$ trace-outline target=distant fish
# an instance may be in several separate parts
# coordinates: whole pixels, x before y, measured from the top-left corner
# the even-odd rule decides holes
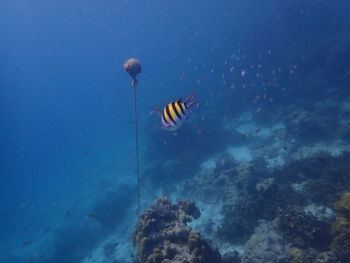
[[[231,59],[236,59],[234,60],[240,61],[240,59],[237,55],[233,54],[231,55]]]
[[[261,128],[258,128],[258,130],[257,128],[255,132],[258,133],[260,132]]]
[[[91,213],[88,215],[88,219],[89,217],[90,219],[95,218],[95,214]]]
[[[174,131],[180,128],[189,117],[191,113],[190,107],[194,105],[199,103],[199,101],[194,101],[192,100],[194,95],[195,95],[195,91],[193,91],[191,95],[187,98],[185,102],[184,101],[183,103],[181,98],[175,101],[171,102],[161,111],[159,107],[155,107],[151,114],[153,113],[157,113],[161,118],[162,125],[162,129],[169,131]]]
[[[23,243],[23,247],[30,245],[32,242],[33,241],[27,241]]]
[[[69,216],[71,213],[71,209],[69,209],[66,211],[66,215]]]
[[[29,226],[24,226],[26,227],[22,227],[21,231],[22,233],[28,230],[29,228]]]
[[[256,95],[252,101],[253,105],[254,104],[260,99],[260,95],[257,95],[257,97]]]
[[[224,165],[226,161],[226,159],[222,159],[220,163],[222,167],[223,165],[224,167]]]
[[[243,134],[242,137],[242,142],[245,142],[246,138],[247,140],[248,134]]]

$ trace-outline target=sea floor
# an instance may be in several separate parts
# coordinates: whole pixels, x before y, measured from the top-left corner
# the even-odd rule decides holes
[[[245,111],[237,118],[223,121],[219,128],[241,138],[235,143],[230,143],[218,151],[209,153],[207,157],[197,162],[192,160],[195,172],[169,184],[153,184],[159,175],[158,170],[167,171],[159,161],[147,166],[148,175],[143,177],[141,184],[142,206],[143,210],[150,206],[157,197],[166,195],[173,201],[185,199],[192,199],[200,210],[202,216],[188,224],[206,238],[215,243],[222,255],[229,252],[237,252],[241,262],[265,262],[264,255],[269,251],[269,262],[284,262],[292,248],[313,252],[310,258],[329,250],[332,237],[326,243],[314,235],[311,239],[304,232],[310,231],[305,227],[298,240],[283,227],[280,216],[293,213],[299,213],[312,220],[327,227],[329,231],[337,215],[332,203],[338,200],[343,192],[350,190],[350,181],[348,176],[350,169],[350,103],[330,101],[315,103],[312,110],[307,110],[297,106],[287,106],[281,109],[266,124],[260,116],[263,112]],[[111,192],[97,204],[91,204],[94,208],[91,216],[84,221],[70,225],[62,222],[50,236],[16,253],[21,254],[18,258],[31,256],[26,262],[94,262],[103,263],[136,262],[137,248],[132,245],[131,238],[137,220],[136,209],[136,200],[131,193],[135,193],[135,186],[120,184],[120,188],[115,192]],[[108,225],[108,219],[121,214],[119,219]],[[332,108],[332,116],[324,115],[328,107]],[[173,169],[169,169],[169,177],[176,173]],[[105,217],[98,217],[102,210]],[[69,239],[74,235],[74,241]]]

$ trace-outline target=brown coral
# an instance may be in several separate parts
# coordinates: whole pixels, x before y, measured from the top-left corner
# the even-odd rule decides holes
[[[193,202],[188,200],[180,201],[176,204],[171,203],[167,197],[160,197],[155,202],[154,206],[148,209],[141,215],[133,236],[133,243],[138,245],[138,252],[140,263],[165,263],[169,262],[176,263],[182,263],[186,262],[190,263],[200,263],[221,262],[221,256],[214,246],[209,243],[198,233],[185,224],[191,221],[192,217],[196,218],[200,216],[200,212]]]
[[[350,263],[350,194],[349,192],[342,195],[340,200],[334,203],[334,208],[338,211],[338,216],[336,220],[332,225],[332,229],[336,234],[330,246],[330,250],[320,254],[314,262],[317,263],[331,263],[335,262]]]
[[[334,208],[338,211],[338,216],[335,222],[332,226],[332,230],[336,232],[337,234],[333,241],[331,245],[332,250],[334,250],[340,260],[345,263],[350,262],[350,192],[349,192],[342,195],[340,200],[334,203]]]

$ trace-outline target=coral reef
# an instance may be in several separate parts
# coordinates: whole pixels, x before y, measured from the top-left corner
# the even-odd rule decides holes
[[[290,113],[283,118],[287,128],[294,135],[297,140],[301,140],[308,143],[323,139],[331,134],[331,129],[335,129],[333,128],[336,127],[336,122],[332,115],[318,114],[316,110],[310,111],[299,107],[293,110],[289,109]]]
[[[288,262],[293,263],[308,263],[313,262],[314,259],[317,254],[317,252],[316,251],[312,249],[308,249],[304,250],[300,248],[292,247],[287,251],[287,253],[286,255]]]
[[[283,238],[275,232],[269,233],[263,233],[253,234],[248,241],[245,246],[245,251],[244,255],[242,259],[242,263],[254,263],[265,262],[276,263],[283,262],[285,259],[286,249]]]
[[[284,128],[278,131],[248,123],[242,130],[250,127],[249,138],[241,142],[244,146],[237,143],[232,147],[226,147],[225,151],[207,156],[193,176],[186,172],[181,171],[183,183],[177,190],[185,197],[198,200],[203,206],[204,217],[206,209],[214,204],[218,207],[215,218],[208,220],[208,230],[192,225],[203,234],[213,239],[220,247],[222,253],[236,250],[248,260],[249,256],[257,261],[262,260],[259,256],[260,247],[249,244],[264,243],[267,233],[254,233],[261,219],[271,221],[278,218],[280,239],[269,239],[277,242],[271,243],[278,248],[278,241],[288,243],[289,248],[274,257],[275,263],[281,260],[287,262],[330,262],[343,260],[347,254],[342,244],[348,242],[347,235],[339,235],[333,240],[331,229],[335,216],[332,205],[349,186],[348,173],[350,169],[350,157],[349,146],[343,140],[349,137],[348,123],[350,106],[346,103],[341,106],[328,101],[323,104],[304,105],[302,108],[290,107],[283,112],[278,121],[282,120]],[[230,148],[247,148],[252,159],[242,161],[230,152]],[[276,155],[282,155],[283,163],[268,170],[269,163],[278,162]],[[234,254],[229,253],[224,257],[227,262],[240,260]],[[337,224],[333,229],[342,227],[344,232],[347,227],[338,217]],[[247,254],[235,247],[241,247],[246,243]],[[172,170],[173,166],[169,165],[165,170]],[[331,119],[327,116],[339,116]],[[331,139],[329,144],[325,139]],[[202,225],[204,221],[198,220]],[[232,130],[236,129],[233,124]]]
[[[289,206],[284,209],[280,211],[278,218],[279,218],[279,229],[281,233],[283,233],[284,238],[289,242],[291,246],[299,248],[307,248],[312,247],[321,249],[325,247],[330,243],[331,239],[330,232],[329,234],[330,225],[323,221],[319,221],[316,217],[311,214],[305,212],[301,208]]]
[[[193,202],[188,200],[178,201],[175,205],[166,197],[160,197],[155,202],[154,206],[146,210],[140,217],[133,236],[133,244],[138,244],[138,255],[141,263],[182,263],[186,262],[190,263],[200,263],[221,262],[221,255],[213,245],[208,242],[198,233],[185,224],[193,220],[191,219],[200,217],[200,212]]]
[[[245,241],[251,236],[260,219],[273,220],[277,215],[280,208],[290,204],[302,204],[303,200],[301,195],[291,190],[289,185],[278,184],[272,180],[268,178],[259,183],[252,179],[246,178],[247,182],[245,186],[248,195],[242,195],[238,201],[232,205],[226,205],[223,210],[224,218],[219,232],[225,240],[235,243]]]
[[[304,197],[317,205],[323,205],[331,207],[333,202],[339,199],[339,193],[343,192],[346,188],[350,186],[350,183],[348,179],[348,172],[350,169],[350,152],[344,152],[341,156],[335,157],[325,153],[319,153],[316,157],[305,158],[298,161],[291,162],[282,170],[276,176],[283,178],[281,183],[289,182],[293,180],[297,182],[306,180],[304,192]]]
[[[340,200],[334,203],[334,208],[338,211],[338,216],[336,220],[332,225],[332,229],[336,234],[336,235],[332,242],[330,246],[330,251],[325,252],[320,254],[317,258],[316,263],[323,263],[325,262],[330,263],[335,262],[350,263],[350,191],[342,195]]]
[[[223,255],[222,260],[223,263],[240,263],[241,261],[239,253],[236,251],[234,252],[228,252]]]

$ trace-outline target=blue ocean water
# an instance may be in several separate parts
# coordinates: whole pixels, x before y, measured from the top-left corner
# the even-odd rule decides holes
[[[261,126],[267,126],[280,117],[285,108],[302,105],[312,110],[312,105],[330,98],[336,103],[349,96],[350,70],[350,20],[348,16],[350,5],[347,1],[278,1],[274,0],[250,1],[169,0],[133,1],[54,1],[12,1],[0,0],[0,135],[1,141],[0,176],[0,254],[1,262],[87,262],[97,248],[115,233],[120,251],[116,253],[115,262],[130,262],[136,253],[127,242],[137,220],[136,205],[135,143],[131,78],[123,70],[123,63],[132,56],[142,62],[142,73],[138,76],[137,97],[139,132],[141,191],[142,211],[152,204],[154,198],[164,194],[176,195],[175,188],[197,172],[202,163],[230,145],[241,145],[245,132],[228,132],[239,118],[248,111]],[[181,97],[185,98],[194,90],[200,103],[183,127],[174,133],[162,131],[160,119],[149,113],[155,105],[163,107],[168,103]],[[309,141],[296,138],[302,145],[308,145]],[[245,126],[246,130],[258,128]]]

